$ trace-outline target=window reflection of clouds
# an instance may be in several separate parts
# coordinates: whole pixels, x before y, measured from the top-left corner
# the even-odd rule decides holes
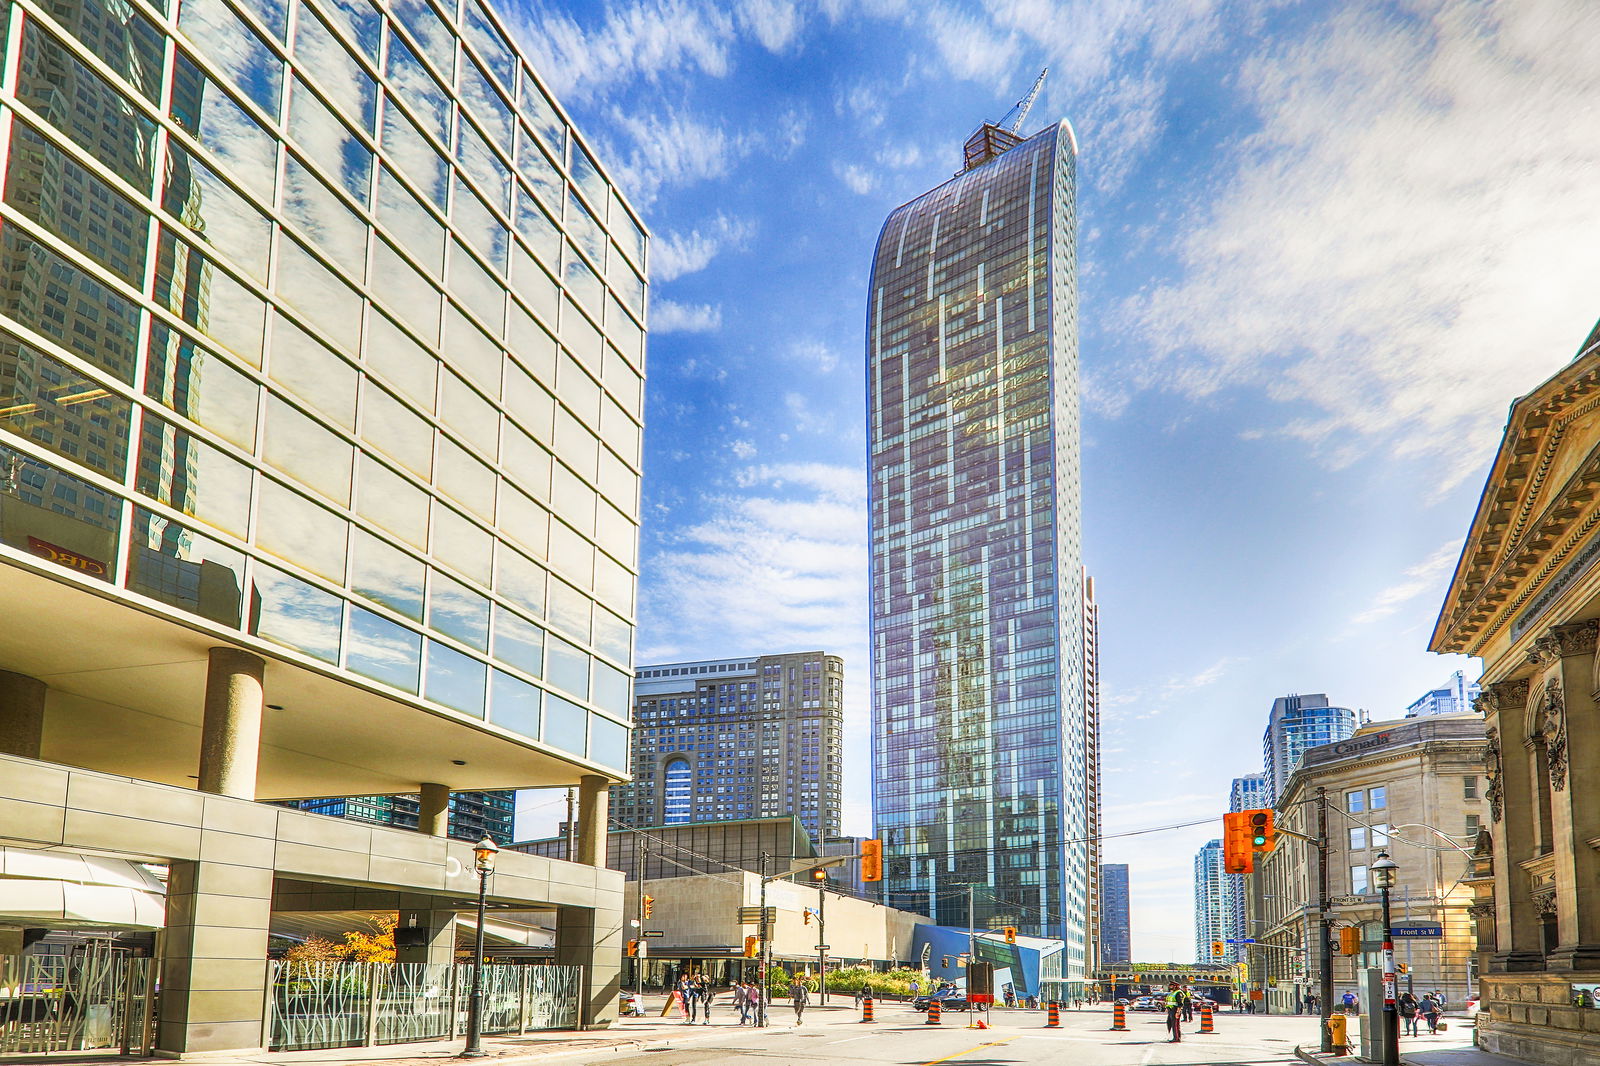
[[[590,643],[591,601],[586,595],[559,578],[554,577],[550,580],[548,618],[551,625],[569,637],[582,643]]]
[[[274,316],[269,376],[284,385],[297,396],[347,430],[354,428],[358,374],[356,369],[280,313]]]
[[[329,94],[335,105],[370,133],[374,130],[376,102],[376,82],[337,39],[329,28],[305,4],[301,2],[295,34],[295,61],[317,78],[323,90]]]
[[[452,364],[480,386],[493,395],[498,395],[502,360],[498,345],[469,320],[453,303],[447,306],[446,346],[452,357]]]
[[[520,609],[536,617],[542,617],[544,612],[546,573],[542,567],[513,550],[503,549],[500,553],[498,568],[498,577],[495,588],[501,597],[514,604]]]
[[[629,733],[626,727],[597,715],[590,715],[590,744],[588,758],[605,766],[625,771],[628,767],[628,741]],[[627,688],[625,683],[623,691],[624,704],[627,698]]]
[[[384,240],[378,240],[375,244],[371,286],[375,294],[396,316],[430,343],[438,342],[440,326],[440,292]]]
[[[359,350],[362,304],[359,294],[296,242],[285,236],[279,240],[277,277],[277,291],[283,300],[300,311],[329,338],[352,354]]]
[[[344,30],[356,43],[366,57],[375,62],[378,56],[381,39],[381,17],[366,0],[319,0],[319,8],[332,22]]]
[[[495,671],[492,686],[491,723],[511,731],[535,739],[539,738],[542,697],[541,690],[506,673]]]
[[[427,679],[424,693],[426,698],[445,706],[478,717],[483,717],[487,668],[485,664],[437,641],[429,640],[427,644]]]
[[[460,82],[460,92],[476,122],[486,130],[492,140],[509,154],[513,144],[514,121],[509,107],[478,65],[469,57],[463,61]]]
[[[562,697],[551,694],[547,696],[543,733],[540,737],[544,742],[578,755],[583,756],[586,749],[585,736],[588,714],[584,709]]]
[[[628,664],[632,662],[632,643],[633,627],[623,619],[603,608],[597,607],[594,614],[595,646],[601,652],[619,663]]]
[[[310,89],[303,81],[296,79],[293,87],[289,124],[289,134],[329,171],[336,174],[342,186],[363,208],[369,204],[369,187],[373,164],[372,153],[356,136]]]
[[[439,445],[436,485],[442,494],[465,507],[487,522],[493,522],[496,473],[448,438],[440,438]]]
[[[559,291],[555,281],[519,243],[513,246],[512,288],[547,322],[554,323],[557,318],[559,302]]]
[[[370,444],[424,479],[432,478],[433,429],[425,420],[384,390],[369,382],[365,387],[363,406],[362,437]]]
[[[432,551],[435,558],[462,574],[484,585],[489,583],[490,563],[492,556],[492,542],[488,533],[449,507],[436,504],[434,508]]]
[[[492,404],[481,396],[453,371],[446,371],[444,377],[442,417],[446,426],[492,459],[497,457],[496,445],[498,436],[499,414]]]
[[[590,657],[581,649],[553,635],[547,639],[546,677],[549,682],[565,692],[579,699],[587,699],[589,695],[589,667]]]
[[[427,0],[391,0],[391,12],[448,82],[452,78],[455,47],[455,38],[444,21]]]
[[[437,279],[442,276],[445,228],[412,194],[388,168],[380,166],[377,199],[377,218],[387,231],[396,239]]]
[[[560,215],[565,198],[565,182],[555,164],[547,157],[543,148],[524,131],[520,136],[516,161],[519,172],[553,214]]]
[[[253,475],[249,466],[199,438],[148,413],[143,418],[136,490],[169,506],[243,538],[247,534]]]
[[[439,571],[435,570],[430,576],[428,622],[430,628],[479,650],[486,650],[488,646],[489,618],[489,600]]]
[[[369,320],[366,363],[427,411],[434,411],[436,384],[439,360],[383,315],[373,314]]]
[[[470,245],[498,269],[505,270],[508,234],[504,227],[482,201],[458,178],[451,209],[451,220]]]
[[[477,260],[466,254],[459,242],[452,242],[453,249],[450,270],[450,289],[458,299],[492,329],[498,332],[501,328],[505,300],[503,288]],[[492,380],[484,382],[485,388],[493,388]]]
[[[348,442],[276,396],[269,396],[263,457],[267,463],[338,504],[349,505],[353,449]],[[336,579],[343,575],[329,574]]]
[[[256,543],[267,551],[333,581],[343,583],[344,576],[346,521],[272,479],[262,478],[256,537]]]
[[[254,568],[253,584],[255,600],[251,633],[331,663],[338,660],[342,606],[338,598],[294,576],[259,563]]]
[[[463,171],[477,183],[477,187],[493,206],[502,211],[509,211],[510,197],[510,172],[492,152],[476,127],[470,122],[463,121],[458,128],[456,157]]]
[[[212,169],[174,140],[169,141],[162,204],[166,210],[192,229],[201,240],[222,252],[256,281],[265,284],[271,235],[271,221]]]
[[[257,382],[171,327],[155,321],[151,327],[145,383],[146,394],[249,452],[254,450],[260,387]]]
[[[283,210],[285,215],[313,240],[348,276],[361,280],[365,274],[366,223],[291,154],[286,170]]]
[[[489,69],[508,91],[513,91],[516,83],[517,65],[513,50],[505,39],[489,20],[476,0],[468,0],[462,21],[465,37],[483,58]]]
[[[386,68],[387,77],[399,90],[401,96],[416,116],[416,120],[441,143],[449,144],[450,102],[443,89],[418,59],[415,54],[400,36],[391,33]]]
[[[352,606],[350,614],[350,628],[346,654],[346,667],[354,672],[406,692],[416,693],[419,680],[422,636],[396,623],[359,607]]]
[[[355,528],[352,535],[351,589],[404,615],[419,621],[423,618],[423,585],[427,567],[422,562],[366,531]]]
[[[557,159],[563,159],[565,151],[565,127],[556,109],[546,96],[526,67],[521,70],[522,87],[519,96],[519,109],[537,134],[541,137]]]
[[[264,202],[272,202],[276,174],[277,142],[248,112],[205,75],[181,50],[177,56],[170,116],[225,164],[229,173]]]
[[[282,79],[282,62],[251,27],[222,0],[184,0],[180,8],[178,25],[199,47],[202,53],[225,72],[238,88],[269,115],[277,115]],[[253,10],[282,34],[282,5],[266,2],[253,5]]]
[[[543,556],[547,550],[550,519],[549,512],[525,494],[505,482],[500,488],[497,509],[496,527],[502,535],[537,555]]]
[[[219,267],[185,241],[177,238],[169,227],[161,226],[154,297],[170,310],[255,367],[260,367],[266,302]]]
[[[496,607],[495,612],[493,653],[496,658],[535,677],[542,676],[544,633],[540,628],[502,607]]]
[[[420,550],[425,550],[428,542],[429,499],[422,490],[372,457],[361,456],[358,476],[357,513]]]

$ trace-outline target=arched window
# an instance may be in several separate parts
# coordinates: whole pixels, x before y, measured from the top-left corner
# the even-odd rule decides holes
[[[691,771],[689,763],[683,759],[675,759],[666,764],[664,776],[664,807],[663,818],[664,824],[688,823],[691,819]]]

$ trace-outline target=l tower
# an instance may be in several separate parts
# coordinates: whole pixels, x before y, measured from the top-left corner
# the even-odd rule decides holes
[[[966,925],[970,884],[977,927],[1009,926],[1066,940],[1063,980],[1080,980],[1088,960],[1093,746],[1084,698],[1076,275],[1075,138],[1062,121],[1024,140],[1007,127],[986,124],[965,144],[965,166],[957,176],[889,214],[875,250],[867,320],[869,419],[874,805],[877,833],[885,842],[887,899],[954,925]]]

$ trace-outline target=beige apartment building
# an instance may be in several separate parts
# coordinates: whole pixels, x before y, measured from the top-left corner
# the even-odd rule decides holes
[[[1359,990],[1359,970],[1379,964],[1382,939],[1381,898],[1368,871],[1381,850],[1400,866],[1390,904],[1394,925],[1439,925],[1442,936],[1396,937],[1396,962],[1408,966],[1399,987],[1444,992],[1450,1005],[1459,1005],[1476,986],[1477,968],[1470,913],[1473,891],[1467,884],[1471,846],[1488,815],[1482,761],[1485,748],[1484,724],[1476,714],[1457,714],[1379,723],[1362,728],[1350,739],[1308,749],[1275,808],[1278,825],[1311,836],[1317,836],[1319,789],[1327,796],[1329,843],[1328,887],[1336,925],[1360,928],[1362,953],[1334,959],[1335,995]],[[1298,838],[1280,834],[1276,849],[1258,859],[1253,890],[1247,894],[1247,921],[1257,942],[1248,959],[1252,986],[1262,985],[1271,1012],[1291,1013],[1318,989],[1321,951],[1316,904],[1319,886],[1315,849]]]

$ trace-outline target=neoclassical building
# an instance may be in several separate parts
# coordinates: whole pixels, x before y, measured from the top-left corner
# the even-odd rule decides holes
[[[1595,993],[1600,984],[1600,707],[1597,703],[1597,637],[1600,633],[1600,378],[1600,330],[1597,326],[1571,363],[1515,402],[1431,641],[1431,651],[1481,656],[1485,669],[1478,707],[1486,716],[1489,821],[1475,872],[1477,933],[1489,966],[1481,981],[1485,1012],[1478,1020],[1479,1042],[1485,1049],[1542,1063],[1565,1064],[1600,1060],[1600,1020]]]

